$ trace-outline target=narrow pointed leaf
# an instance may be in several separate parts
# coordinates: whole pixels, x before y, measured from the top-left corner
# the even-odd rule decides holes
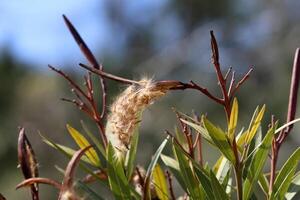
[[[120,200],[118,199],[123,200],[131,199],[130,195],[130,191],[129,184],[124,172],[124,169],[121,162],[116,158],[114,147],[109,142],[107,149],[107,158],[108,164],[107,162],[108,177],[111,190],[113,192],[115,199]]]
[[[265,110],[265,105],[264,105],[259,112],[256,117],[252,125],[249,129],[246,137],[246,141],[245,141],[247,144],[250,143],[250,142],[254,137],[261,123],[261,121],[263,117]]]
[[[154,168],[155,167],[160,156],[167,143],[169,139],[169,135],[162,143],[157,150],[154,155],[149,165],[146,173],[144,189],[145,189],[144,194],[146,197],[147,200],[150,196],[150,182],[151,178]]]
[[[202,137],[211,144],[215,146],[215,145],[210,135],[206,129],[202,126],[193,122],[190,122],[183,119],[180,120],[194,129],[202,135],[200,136],[204,136]]]
[[[126,177],[127,175],[128,180],[131,179],[131,176],[133,172],[135,165],[135,161],[137,153],[137,149],[139,137],[139,133],[136,131],[131,139],[130,147],[128,152],[127,153],[125,163],[126,173]]]
[[[268,194],[269,186],[268,180],[267,179],[265,175],[261,173],[259,177],[258,182],[260,186],[260,187],[265,194],[266,195]]]
[[[71,148],[60,144],[54,143],[46,139],[44,139],[44,142],[50,146],[63,153],[69,156],[70,157],[72,157],[76,151],[77,150],[75,150]],[[89,160],[91,159],[88,159],[86,155],[85,155],[81,157],[81,160],[91,165],[93,165],[93,163]]]
[[[231,112],[230,117],[228,128],[228,136],[231,142],[233,141],[236,127],[237,126],[238,114],[238,102],[236,98],[234,98]]]
[[[75,129],[69,125],[67,123],[67,127],[68,131],[74,140],[81,149],[82,149],[88,146],[92,146],[91,145],[83,135]],[[99,167],[101,166],[99,157],[98,156],[95,150],[96,149],[90,148],[85,154],[88,158],[93,164],[95,166]]]
[[[298,197],[300,190],[300,173],[299,173],[293,177],[291,184],[286,194],[285,195],[286,200],[290,200],[294,199],[295,200],[294,198],[297,194]]]
[[[162,200],[167,200],[169,199],[169,195],[167,183],[166,178],[163,171],[160,166],[161,165],[157,164],[156,165],[153,171],[153,181],[154,187],[159,199]]]
[[[172,143],[174,144],[174,151],[176,154],[177,159],[179,164],[180,172],[181,170],[182,179],[184,180],[185,184],[187,187],[188,193],[191,197],[193,199],[202,199],[203,197],[199,182],[198,181],[195,176],[192,170],[188,160],[181,149],[180,148],[176,143]]]
[[[187,188],[181,175],[181,172],[180,171],[178,162],[174,159],[168,156],[162,154],[161,157],[161,159],[164,163],[170,170],[175,177],[178,182],[183,190],[185,190],[185,192],[187,192]]]
[[[249,171],[243,185],[243,199],[249,199],[252,193],[254,184],[256,183],[261,173],[268,155],[268,153],[271,147],[272,140],[274,136],[275,130],[276,125],[269,129],[261,144],[259,146],[256,152],[254,153],[253,158],[249,166]]]
[[[300,158],[300,148],[298,148],[289,158],[283,166],[279,172],[275,180],[273,189],[273,193],[275,193],[275,198],[282,199],[284,198],[284,196],[288,189],[291,183],[293,177],[298,165]]]
[[[207,199],[212,200],[216,199],[215,198],[214,193],[212,187],[213,187],[212,183],[210,179],[210,175],[203,169],[200,167],[195,167],[195,172],[202,187],[203,187],[205,195],[206,195]]]
[[[79,192],[83,193],[84,199],[89,200],[104,200],[104,198],[100,196],[93,190],[87,185],[80,181],[77,181],[74,185],[75,190]]]
[[[231,167],[231,165],[228,159],[223,156],[221,156],[216,163],[214,167],[215,168],[213,168],[217,178],[219,181],[223,181],[223,180],[230,169]]]
[[[224,200],[229,199],[227,194],[226,193],[226,192],[215,176],[213,172],[214,171],[210,171],[210,177],[211,183],[213,187],[212,188],[214,193],[213,193],[215,197],[215,199],[220,199]]]
[[[101,144],[99,139],[94,136],[83,121],[81,121],[82,128],[83,128],[86,134],[91,140],[94,143],[97,148],[105,158],[106,154],[106,153],[104,149],[102,144]]]
[[[225,133],[219,128],[218,128],[211,123],[210,121],[205,118],[203,118],[203,120],[205,127],[210,135],[210,136],[215,144],[225,157],[233,163],[236,163],[234,153],[227,138]]]

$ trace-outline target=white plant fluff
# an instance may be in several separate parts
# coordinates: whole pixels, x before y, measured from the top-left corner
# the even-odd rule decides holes
[[[128,150],[131,138],[141,119],[141,114],[144,109],[160,97],[164,96],[169,89],[175,84],[157,84],[150,79],[143,79],[139,81],[139,84],[135,84],[128,87],[119,95],[113,103],[110,109],[106,126],[106,135],[108,140],[116,150],[117,157],[119,158],[123,157]]]

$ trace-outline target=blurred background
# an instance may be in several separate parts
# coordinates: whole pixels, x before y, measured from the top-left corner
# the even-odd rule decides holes
[[[220,95],[210,57],[210,40],[209,31],[214,30],[220,49],[220,60],[224,73],[231,65],[239,79],[252,65],[255,69],[250,78],[237,94],[240,106],[240,127],[247,126],[255,107],[264,104],[268,105],[262,128],[264,132],[272,114],[283,123],[286,115],[291,71],[295,49],[300,46],[300,1],[288,0],[212,0],[208,1],[192,0],[105,0],[101,1],[91,0],[40,1],[34,0],[1,0],[0,6],[0,192],[9,199],[30,199],[29,192],[23,189],[15,191],[15,187],[23,178],[17,166],[17,148],[18,126],[24,126],[38,158],[40,167],[40,176],[61,180],[61,175],[53,166],[58,165],[64,169],[67,162],[66,158],[42,142],[38,131],[57,142],[76,148],[65,128],[66,122],[81,131],[80,120],[85,120],[94,131],[93,124],[81,113],[70,104],[60,101],[61,97],[72,97],[67,83],[47,67],[47,63],[60,68],[82,84],[84,71],[78,66],[79,62],[87,63],[64,24],[61,15],[66,14],[77,28],[107,72],[133,79],[137,79],[146,76],[161,80],[166,79],[174,79],[186,82],[192,80],[210,89],[212,93]],[[175,91],[149,108],[145,113],[140,133],[143,152],[138,154],[139,162],[147,165],[153,153],[165,136],[164,129],[173,131],[176,123],[176,118],[171,108],[190,114],[193,110],[200,114],[207,114],[210,119],[224,128],[225,120],[222,108],[201,94],[195,91]],[[281,151],[281,158],[285,159],[300,143],[299,128],[297,124]],[[55,199],[56,191],[48,186],[41,186],[41,199]],[[109,80],[109,89],[110,103],[123,86]],[[217,155],[210,153],[215,151],[205,146],[204,157],[212,165]]]

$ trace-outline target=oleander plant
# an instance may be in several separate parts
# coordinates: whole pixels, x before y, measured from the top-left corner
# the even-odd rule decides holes
[[[181,199],[206,200],[235,199],[241,200],[256,199],[294,199],[300,190],[300,174],[297,169],[300,158],[300,148],[295,149],[282,166],[278,166],[277,160],[280,155],[280,149],[291,131],[294,124],[300,120],[295,117],[297,102],[297,95],[300,76],[300,62],[299,49],[296,50],[292,75],[286,123],[280,125],[275,116],[271,116],[267,127],[262,128],[266,106],[261,104],[254,111],[249,124],[239,124],[239,101],[236,97],[237,92],[250,76],[253,67],[238,80],[235,76],[235,71],[230,67],[226,73],[221,71],[218,46],[214,33],[210,31],[212,60],[222,97],[215,96],[206,88],[201,86],[194,81],[184,82],[173,80],[163,80],[159,81],[147,78],[132,80],[108,73],[97,61],[88,47],[66,16],[62,17],[89,64],[78,64],[86,70],[84,85],[78,84],[64,72],[49,64],[49,68],[65,79],[69,84],[75,99],[61,99],[74,105],[91,119],[97,127],[98,133],[91,132],[86,124],[81,121],[82,133],[68,124],[67,129],[69,133],[78,146],[77,150],[58,143],[41,134],[42,141],[65,155],[70,160],[64,169],[59,169],[64,175],[63,180],[39,177],[38,162],[24,128],[20,127],[18,143],[18,156],[20,168],[25,179],[18,184],[17,188],[29,188],[33,200],[39,200],[39,184],[47,184],[57,189],[57,199],[62,200],[78,200],[83,199],[100,200],[108,198],[91,185],[98,181],[97,187],[107,188],[115,199],[139,199],[148,200],[153,199],[170,200]],[[139,132],[139,126],[143,118],[143,111],[160,99],[175,90],[194,90],[208,97],[208,99],[223,107],[226,120],[226,127],[221,127],[216,123],[209,120],[206,114],[201,115],[173,110],[178,122],[176,130],[165,131],[165,138],[151,158],[149,166],[142,166],[137,163],[139,137],[143,137]],[[126,86],[113,101],[112,105],[107,105],[107,79]],[[207,154],[202,147],[204,142],[218,150],[220,154],[218,160],[214,163],[209,163],[203,159],[203,154]],[[83,171],[86,175],[80,178],[75,176],[77,168]],[[173,150],[170,156],[164,151],[167,145]],[[94,93],[95,84],[101,88],[101,94]],[[236,127],[245,127],[240,130]],[[176,189],[181,186],[181,190]]]

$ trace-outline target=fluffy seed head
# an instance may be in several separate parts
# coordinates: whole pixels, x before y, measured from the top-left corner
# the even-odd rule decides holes
[[[114,102],[111,107],[111,112],[108,118],[106,126],[106,134],[108,141],[116,148],[117,157],[122,157],[127,152],[130,140],[137,126],[141,119],[141,115],[143,110],[152,103],[158,98],[164,96],[171,85],[165,85],[157,84],[150,79],[142,79],[138,84],[132,85],[127,88],[118,96]]]

